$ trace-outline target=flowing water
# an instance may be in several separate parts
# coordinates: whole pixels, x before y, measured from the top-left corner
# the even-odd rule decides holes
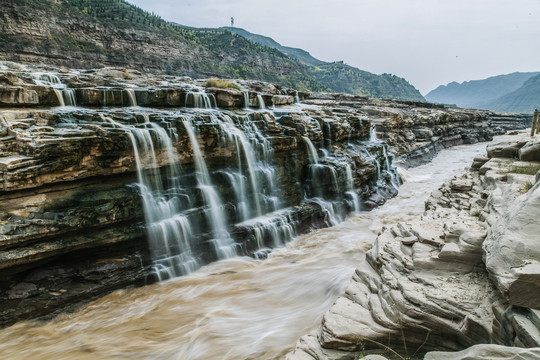
[[[354,270],[384,224],[407,220],[422,213],[427,196],[445,180],[472,162],[472,158],[484,150],[486,143],[443,150],[432,163],[402,172],[405,182],[400,188],[400,194],[372,212],[361,212],[332,228],[324,229],[298,237],[283,247],[274,249],[266,260],[238,257],[222,260],[208,265],[189,275],[128,291],[117,291],[92,303],[77,313],[63,315],[45,324],[30,322],[19,323],[0,332],[0,359],[158,359],[270,359],[279,358],[293,347],[298,337],[317,327],[323,314],[345,289]]]

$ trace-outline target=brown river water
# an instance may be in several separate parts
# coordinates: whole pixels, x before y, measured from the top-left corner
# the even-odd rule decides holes
[[[191,275],[132,290],[120,290],[91,303],[76,313],[62,315],[49,322],[23,322],[0,331],[0,359],[174,359],[178,360],[213,359],[278,359],[293,348],[297,339],[318,326],[323,315],[347,286],[356,266],[363,258],[382,226],[409,219],[422,213],[427,196],[447,179],[471,164],[473,156],[484,153],[486,143],[444,149],[433,162],[416,168],[401,171],[405,181],[399,195],[374,211],[355,214],[339,225],[300,236],[281,248],[274,250],[265,261],[242,257],[220,261],[204,267]]]

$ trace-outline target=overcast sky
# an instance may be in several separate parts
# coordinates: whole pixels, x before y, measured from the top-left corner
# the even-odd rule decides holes
[[[168,20],[193,27],[214,27],[229,26],[231,15],[235,20],[235,25],[251,32],[268,36],[286,46],[298,47],[308,51],[315,57],[327,61],[344,61],[348,64],[377,74],[390,73],[403,77],[425,94],[439,85],[455,81],[459,82],[519,71],[540,71],[540,0],[297,0],[276,0],[270,1],[240,0],[127,0]]]

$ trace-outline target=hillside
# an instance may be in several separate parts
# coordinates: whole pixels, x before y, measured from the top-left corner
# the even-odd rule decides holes
[[[510,112],[532,112],[536,109],[540,109],[540,75],[535,76],[530,78],[518,89],[497,99],[486,104],[485,108],[490,110]]]
[[[517,90],[530,78],[540,74],[540,72],[528,72],[524,73],[518,72],[509,74],[496,76],[481,80],[468,81],[461,83],[453,82],[446,85],[442,85],[428,93],[425,97],[428,101],[437,103],[454,104],[461,107],[470,108],[483,108],[493,110],[497,109],[492,107],[497,99],[501,97]]]
[[[84,68],[106,66],[124,66],[143,70],[195,77],[212,77],[247,78],[267,81],[304,90],[327,90],[314,77],[303,64],[272,48],[260,45],[221,29],[191,29],[169,23],[160,18],[122,0],[1,0],[0,5],[0,59],[28,63],[44,63]]]
[[[364,71],[346,64],[341,61],[337,62],[325,62],[315,58],[308,52],[301,49],[284,46],[280,44],[271,38],[261,35],[251,33],[241,28],[227,27],[228,30],[258,44],[276,49],[285,54],[296,59],[306,65],[314,75],[317,81],[326,87],[334,91],[367,96],[400,99],[416,101],[425,101],[424,96],[405,79],[389,74],[378,75]]]
[[[164,72],[171,75],[185,75],[198,78],[216,77],[261,80],[306,91],[343,91],[355,94],[407,100],[424,101],[420,93],[403,79],[370,74],[351,67],[345,71],[335,69],[344,66],[328,64],[314,58],[305,50],[283,47],[269,38],[249,38],[247,32],[238,36],[227,29],[198,29],[167,22],[160,18],[122,0],[1,0],[0,5],[0,60],[5,60],[26,63],[43,63],[69,67],[88,68],[107,66],[119,66],[154,72]],[[340,84],[344,81],[351,84]]]

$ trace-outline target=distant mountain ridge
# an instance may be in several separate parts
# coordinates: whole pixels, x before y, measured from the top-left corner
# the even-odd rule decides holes
[[[413,101],[424,102],[425,100],[421,93],[405,79],[391,74],[387,74],[377,75],[354,67],[344,63],[343,61],[329,62],[322,61],[313,57],[310,53],[302,49],[284,46],[273,39],[269,37],[252,33],[240,28],[232,27],[222,27],[228,30],[258,44],[275,49],[299,61],[308,67],[318,81],[325,86],[334,91],[374,97],[400,99]]]
[[[322,61],[315,58],[308,52],[302,49],[284,46],[280,44],[273,39],[269,37],[252,33],[249,32],[241,28],[231,27],[223,27],[223,29],[226,29],[234,33],[244,37],[251,41],[259,44],[265,46],[277,49],[283,53],[304,63],[317,66],[322,65],[329,64],[326,62]]]
[[[482,80],[474,80],[461,83],[453,82],[446,85],[442,85],[428,93],[425,97],[429,102],[452,104],[466,108],[474,108],[498,111],[521,112],[527,112],[536,107],[540,107],[536,94],[540,94],[540,87],[537,87],[537,81],[530,81],[534,78],[540,76],[540,72],[516,72],[514,73],[490,77]]]
[[[511,112],[532,112],[536,109],[540,109],[540,75],[536,75],[528,79],[521,87],[514,91],[486,104],[486,109],[498,111]]]

